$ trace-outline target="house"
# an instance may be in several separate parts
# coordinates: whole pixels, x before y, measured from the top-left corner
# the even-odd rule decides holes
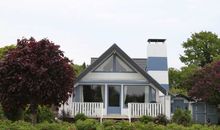
[[[127,55],[121,48],[114,44],[108,49],[98,58],[91,58],[91,65],[83,72],[79,75],[74,86],[74,95],[68,101],[68,106],[67,104],[60,109],[62,109],[67,112],[73,117],[78,113],[83,113],[88,116],[91,117],[105,118],[109,117],[130,118],[137,118],[143,115],[156,116],[160,114],[164,114],[170,119],[170,97],[168,94],[169,87],[168,82],[168,71],[166,51],[166,46],[165,39],[149,39],[147,46],[147,58],[132,58]]]

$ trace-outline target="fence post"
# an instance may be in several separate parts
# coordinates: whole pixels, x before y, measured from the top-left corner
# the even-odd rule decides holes
[[[100,119],[100,123],[102,123],[103,117],[103,103],[101,103],[101,114]]]
[[[132,104],[128,103],[128,117],[130,124],[131,122],[131,105]]]
[[[169,95],[165,95],[164,98],[164,113],[169,120],[171,117],[171,99]]]

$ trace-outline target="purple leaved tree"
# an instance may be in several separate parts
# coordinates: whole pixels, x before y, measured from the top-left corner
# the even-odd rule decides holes
[[[75,79],[75,72],[73,68],[70,60],[64,56],[63,52],[59,49],[60,47],[47,39],[43,39],[37,42],[33,37],[29,39],[24,39],[18,40],[16,48],[8,52],[0,62],[0,100],[4,110],[6,111],[10,111],[10,109],[19,108],[24,109],[28,104],[31,114],[32,112],[32,122],[36,124],[36,119],[37,109],[38,105],[54,105],[58,106],[67,101],[70,95],[73,91],[73,86]]]
[[[189,95],[195,99],[207,102],[213,104],[220,104],[220,61],[219,61],[212,63],[200,69],[196,72],[195,72],[193,76],[187,79],[186,84],[189,84],[187,85],[192,87],[191,88],[189,91]]]

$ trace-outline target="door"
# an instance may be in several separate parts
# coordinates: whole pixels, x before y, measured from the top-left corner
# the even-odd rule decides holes
[[[121,86],[119,85],[108,85],[108,103],[107,114],[121,114],[120,100],[121,94]]]

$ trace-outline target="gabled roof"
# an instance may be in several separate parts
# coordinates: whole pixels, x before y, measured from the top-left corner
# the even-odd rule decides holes
[[[95,67],[101,62],[114,51],[121,55],[127,62],[128,62],[139,72],[151,83],[155,85],[155,87],[157,87],[162,93],[166,94],[166,90],[155,80],[147,73],[134,62],[126,53],[115,44],[114,44],[106,51],[95,61],[80,74],[76,80],[76,82],[80,81],[80,79],[81,79]]]
[[[188,96],[181,94],[172,94],[171,97],[173,98],[177,97],[181,97],[189,101],[195,101],[195,100]]]

